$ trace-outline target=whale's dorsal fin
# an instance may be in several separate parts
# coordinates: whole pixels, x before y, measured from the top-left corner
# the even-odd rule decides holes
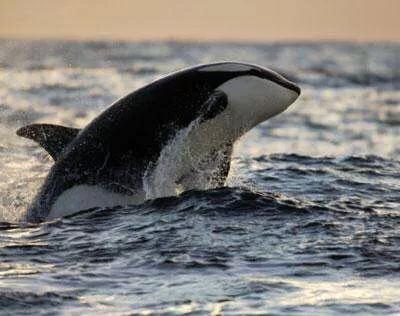
[[[36,141],[39,145],[40,144],[52,157],[56,162],[64,148],[76,137],[80,130],[80,129],[66,127],[58,125],[46,124],[32,124],[23,127],[17,130],[17,135],[23,137]]]

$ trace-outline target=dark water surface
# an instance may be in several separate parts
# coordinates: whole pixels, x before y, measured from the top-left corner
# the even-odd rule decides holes
[[[400,310],[400,46],[395,44],[270,44],[266,45],[84,42],[46,42],[0,41],[0,276],[0,314],[43,315],[58,313],[87,314],[305,314],[398,314]],[[301,85],[303,96],[285,113],[255,128],[237,144],[227,187],[187,192],[177,197],[167,197],[149,201],[141,205],[83,212],[71,217],[35,226],[19,226],[18,220],[43,180],[52,162],[36,145],[13,134],[22,125],[38,121],[82,127],[115,99],[166,73],[190,65],[222,60],[238,60],[257,63],[275,69]]]

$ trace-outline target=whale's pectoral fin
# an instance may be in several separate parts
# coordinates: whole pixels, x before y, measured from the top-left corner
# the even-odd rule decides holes
[[[223,92],[218,90],[213,92],[209,97],[203,104],[201,107],[201,122],[203,122],[209,120],[213,118],[223,111],[226,107],[228,103],[228,99],[226,94]]]
[[[23,137],[33,140],[40,144],[50,155],[56,161],[59,157],[64,148],[76,137],[80,130],[75,128],[71,128],[57,125],[47,124],[33,124],[22,127],[16,131],[17,135]]]

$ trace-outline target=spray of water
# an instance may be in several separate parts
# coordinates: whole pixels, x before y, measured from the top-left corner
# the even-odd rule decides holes
[[[189,146],[186,146],[188,136],[191,130],[199,123],[196,119],[187,127],[178,131],[174,138],[171,139],[161,152],[158,160],[154,163],[150,163],[143,177],[143,188],[146,195],[146,199],[152,199],[165,196],[172,196],[180,193],[179,183],[177,183],[180,176],[179,170],[187,164],[187,160],[191,155]]]
[[[209,150],[199,151],[191,147],[192,142],[190,140],[191,134],[195,132],[199,125],[199,120],[195,120],[187,127],[177,132],[177,133],[162,150],[158,159],[155,163],[148,166],[143,178],[143,188],[147,199],[153,199],[161,197],[177,195],[184,191],[194,189],[204,190],[213,188],[218,185],[218,180],[219,170],[222,161],[226,159],[226,154],[223,148],[214,148],[210,147]]]

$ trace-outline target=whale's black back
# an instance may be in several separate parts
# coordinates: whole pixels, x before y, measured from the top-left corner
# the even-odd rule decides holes
[[[164,78],[132,93],[117,101],[90,123],[66,149],[64,155],[60,160],[82,164],[79,168],[83,170],[115,169],[131,163],[139,167],[144,163],[157,159],[161,150],[167,141],[173,137],[177,131],[187,126],[200,115],[201,107],[218,86],[233,77],[238,76],[233,73],[223,72],[217,75],[203,72],[188,71]]]

